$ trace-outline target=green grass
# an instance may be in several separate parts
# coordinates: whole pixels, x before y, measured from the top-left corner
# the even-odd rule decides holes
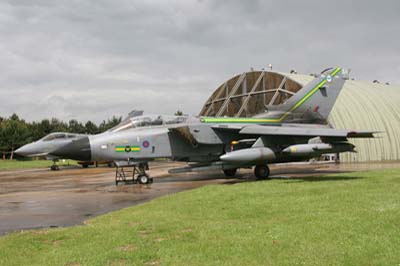
[[[22,161],[16,160],[0,160],[0,170],[24,169],[33,168],[47,168],[49,167],[54,163],[50,160],[20,160]],[[64,162],[59,162],[58,165],[63,166],[63,165],[67,165],[69,161],[70,166],[71,165],[76,165],[76,162],[71,160],[67,160]]]
[[[89,220],[85,226],[16,233],[0,238],[0,265],[274,265],[400,265],[400,169],[331,175],[293,180],[277,180],[229,185],[213,185],[160,198],[138,206],[128,208]]]

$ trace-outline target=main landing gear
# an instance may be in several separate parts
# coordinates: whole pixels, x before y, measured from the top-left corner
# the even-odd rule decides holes
[[[270,174],[270,170],[268,166],[266,165],[256,165],[254,169],[254,174],[257,180],[265,180],[269,178]],[[232,168],[234,169],[224,169],[223,171],[226,177],[233,177],[235,176],[237,172],[237,168]]]
[[[226,177],[233,177],[235,176],[237,172],[237,168],[232,168],[234,169],[224,169],[223,171]]]
[[[268,179],[268,178],[270,174],[270,170],[268,166],[266,165],[257,165],[254,169],[254,173],[255,175],[258,180],[263,180]]]
[[[57,165],[57,161],[59,160],[53,160],[53,165],[51,165],[50,170],[55,171],[59,170],[59,166]]]
[[[137,183],[142,184],[149,184],[153,183],[153,178],[150,177],[146,172],[149,168],[147,163],[143,163],[143,164],[134,165],[133,167],[131,166],[116,166],[116,171],[115,182],[117,186],[119,182],[123,182],[126,184],[130,184],[128,183],[135,184]]]

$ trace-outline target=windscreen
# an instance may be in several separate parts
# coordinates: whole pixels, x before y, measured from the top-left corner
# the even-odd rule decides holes
[[[171,124],[177,124],[185,122],[188,118],[185,116],[179,116],[157,115],[144,115],[146,116],[142,116],[130,117],[121,122],[120,124],[109,130],[109,132],[116,132],[133,128],[156,126]]]
[[[48,141],[56,139],[63,139],[67,136],[63,133],[52,133],[48,135],[41,139],[44,141]]]

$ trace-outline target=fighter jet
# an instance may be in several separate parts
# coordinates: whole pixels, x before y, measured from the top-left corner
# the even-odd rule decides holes
[[[86,134],[82,134],[62,132],[53,132],[40,139],[39,140],[25,145],[16,150],[15,153],[21,156],[28,157],[45,157],[49,160],[53,160],[53,165],[49,168],[52,170],[58,170],[59,168],[56,163],[59,159],[64,157],[56,156],[49,153],[64,146],[72,141],[88,135]],[[138,110],[132,110],[128,115],[122,122],[105,132],[116,132],[124,130],[130,128],[132,123],[132,118],[142,115],[144,111]],[[80,164],[85,168],[89,165],[93,161],[85,161]]]
[[[234,176],[239,168],[254,168],[254,173],[257,179],[265,179],[269,177],[270,171],[268,165],[275,163],[305,161],[326,153],[353,152],[355,147],[351,143],[347,142],[348,138],[372,138],[375,132],[371,131],[345,130],[334,129],[320,122],[326,120],[348,76],[348,72],[340,68],[326,69],[312,81],[306,85],[284,103],[259,116],[249,118],[148,115],[137,116],[132,122],[132,127],[127,130],[84,137],[74,141],[55,151],[51,154],[78,160],[110,160],[118,162],[125,161],[138,167],[137,180],[142,184],[152,182],[151,178],[146,174],[147,162],[159,158],[167,158],[171,160],[189,162],[187,167],[169,170],[171,173],[220,169],[228,176]]]
[[[48,159],[53,161],[53,165],[51,166],[51,170],[59,170],[58,166],[56,163],[61,157],[50,154],[53,151],[58,149],[74,140],[87,136],[88,135],[62,132],[55,132],[47,135],[39,140],[25,145],[16,150],[15,153],[21,156],[30,157],[36,157],[43,156]]]

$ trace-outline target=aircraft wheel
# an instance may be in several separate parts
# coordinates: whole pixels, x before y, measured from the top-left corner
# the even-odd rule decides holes
[[[82,164],[83,169],[84,168],[88,168],[90,166],[87,164]]]
[[[146,175],[140,175],[138,178],[139,183],[142,184],[148,184],[150,182],[150,178]]]
[[[235,176],[237,172],[237,168],[233,168],[235,169],[224,169],[223,171],[225,175],[225,176],[229,177],[233,177]]]
[[[257,165],[254,170],[254,173],[257,179],[260,180],[264,180],[268,178],[270,173],[270,170],[268,166],[266,165]]]
[[[53,171],[55,171],[59,170],[59,167],[57,165],[53,165],[49,168]]]

